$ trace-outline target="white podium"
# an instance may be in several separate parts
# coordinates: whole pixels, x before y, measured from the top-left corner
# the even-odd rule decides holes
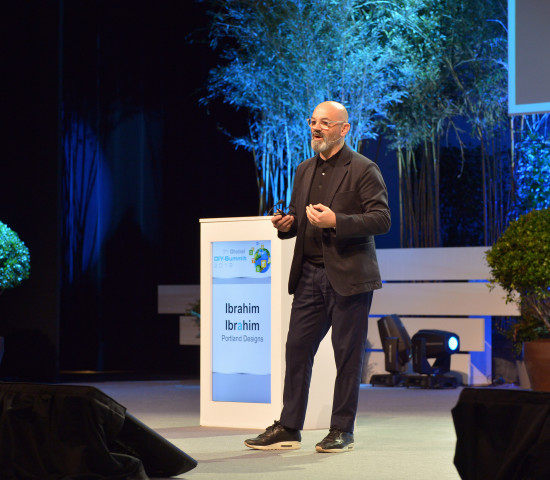
[[[288,278],[295,240],[280,240],[269,216],[231,218],[201,219],[201,334],[200,401],[200,425],[211,426],[263,429],[280,417],[285,373],[285,348],[292,298],[287,292]],[[329,332],[322,343],[315,358],[304,429],[325,429],[329,427],[336,370]]]

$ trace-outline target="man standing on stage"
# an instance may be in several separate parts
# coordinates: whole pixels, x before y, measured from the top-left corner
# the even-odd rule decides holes
[[[311,145],[317,155],[301,163],[297,168],[288,215],[275,215],[271,220],[281,239],[297,237],[289,279],[289,293],[294,295],[286,347],[286,368],[281,418],[256,438],[246,440],[245,445],[251,448],[265,450],[300,449],[301,433],[305,418],[314,356],[323,338],[332,325],[332,341],[337,369],[329,434],[315,446],[318,452],[342,452],[354,449],[353,434],[367,334],[369,312],[374,290],[382,287],[376,256],[373,236],[388,232],[391,223],[386,188],[378,166],[346,145],[344,139],[350,128],[347,110],[340,103],[329,101],[317,106],[308,122],[312,136]]]

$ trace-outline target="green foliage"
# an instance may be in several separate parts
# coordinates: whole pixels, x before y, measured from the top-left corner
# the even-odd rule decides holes
[[[516,145],[517,158],[516,173],[516,198],[515,213],[520,214],[525,213],[532,209],[550,208],[550,140],[545,136],[537,132],[530,134]]]
[[[0,222],[0,293],[5,289],[12,288],[19,285],[22,281],[28,278],[30,273],[30,255],[28,249],[15,232],[2,222]]]
[[[545,298],[550,298],[550,208],[541,210],[534,210],[511,222],[508,227],[487,253],[487,258],[494,280],[502,286],[509,295],[508,300],[514,300],[516,291],[522,295],[529,295],[533,294]]]
[[[550,332],[543,321],[538,318],[524,314],[522,317],[506,317],[497,324],[497,330],[501,332],[505,337],[512,342],[512,348],[514,353],[518,358],[521,357],[524,342],[528,342],[543,338],[550,338]]]
[[[405,61],[404,53],[408,47],[400,38],[391,34],[396,24],[406,20],[398,3],[354,0],[318,0],[314,2],[305,0],[227,1],[212,1],[212,47],[221,49],[225,63],[211,71],[207,97],[202,102],[207,103],[219,97],[236,108],[246,108],[249,115],[249,135],[233,139],[234,143],[251,151],[256,163],[261,212],[266,211],[273,200],[289,199],[296,167],[303,159],[313,155],[310,145],[310,132],[305,121],[318,103],[327,100],[338,100],[348,108],[352,127],[347,141],[356,150],[362,140],[375,138],[378,124],[387,116],[390,106],[401,100],[405,94],[405,78],[411,76],[411,68],[421,68]]]
[[[506,100],[507,96],[507,77],[506,4],[506,0],[493,0],[485,2],[474,0],[429,0],[421,1],[400,0],[408,17],[415,20],[417,28],[400,29],[397,33],[409,47],[407,61],[415,67],[407,85],[408,94],[405,101],[395,105],[390,117],[395,128],[394,139],[397,147],[413,149],[432,139],[433,133],[442,134],[450,128],[455,128],[454,121],[460,116],[471,126],[471,133],[478,137],[483,131],[490,133],[496,128],[507,128]],[[416,3],[416,10],[410,7]],[[461,131],[454,129],[458,136]]]
[[[505,212],[498,211],[493,205],[502,205],[507,192],[500,181],[504,172],[509,170],[498,150],[509,129],[506,110],[507,76],[506,0],[494,0],[480,2],[473,0],[433,0],[417,1],[403,0],[399,2],[412,20],[403,26],[415,21],[415,28],[400,28],[395,33],[407,46],[407,63],[414,67],[406,85],[407,94],[403,101],[392,105],[384,133],[397,151],[400,176],[402,245],[413,247],[440,246],[440,143],[452,139],[460,148],[456,161],[464,166],[465,152],[464,137],[475,138],[478,143],[481,179],[485,241],[495,236],[505,218]]]
[[[338,100],[349,109],[351,128],[347,141],[355,149],[382,132],[396,151],[400,175],[402,246],[438,246],[441,242],[439,234],[439,146],[442,139],[452,137],[464,153],[462,126],[481,144],[480,163],[485,243],[496,237],[505,221],[508,206],[498,209],[509,196],[502,178],[509,167],[501,168],[502,162],[512,161],[500,153],[498,144],[510,135],[506,109],[507,77],[506,0],[460,0],[282,0],[211,0],[211,45],[219,50],[224,62],[211,72],[205,104],[220,98],[238,109],[245,108],[249,115],[249,135],[233,138],[234,143],[251,151],[256,164],[261,214],[275,201],[290,198],[296,164],[311,155],[310,136],[305,120],[319,101]]]
[[[524,336],[538,336],[537,332],[544,326],[546,333],[550,333],[550,208],[532,211],[511,222],[507,228],[486,254],[492,277],[491,281],[493,285],[498,284],[505,290],[507,302],[516,302],[520,307],[522,316],[521,324],[514,328]]]

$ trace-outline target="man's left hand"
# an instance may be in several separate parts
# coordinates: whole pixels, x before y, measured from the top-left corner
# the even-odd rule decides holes
[[[311,224],[319,228],[336,228],[336,217],[334,212],[330,208],[319,203],[320,204],[306,206],[306,213],[307,217]]]

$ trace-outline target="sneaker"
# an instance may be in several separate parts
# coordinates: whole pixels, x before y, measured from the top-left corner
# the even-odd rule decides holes
[[[266,428],[264,432],[255,438],[245,440],[245,445],[250,448],[264,450],[295,450],[300,448],[301,436],[300,431],[286,428],[279,421],[275,421],[273,425]]]
[[[354,438],[353,433],[343,431],[335,427],[331,427],[329,433],[321,442],[317,443],[316,448],[316,452],[333,453],[339,453],[354,450]]]

